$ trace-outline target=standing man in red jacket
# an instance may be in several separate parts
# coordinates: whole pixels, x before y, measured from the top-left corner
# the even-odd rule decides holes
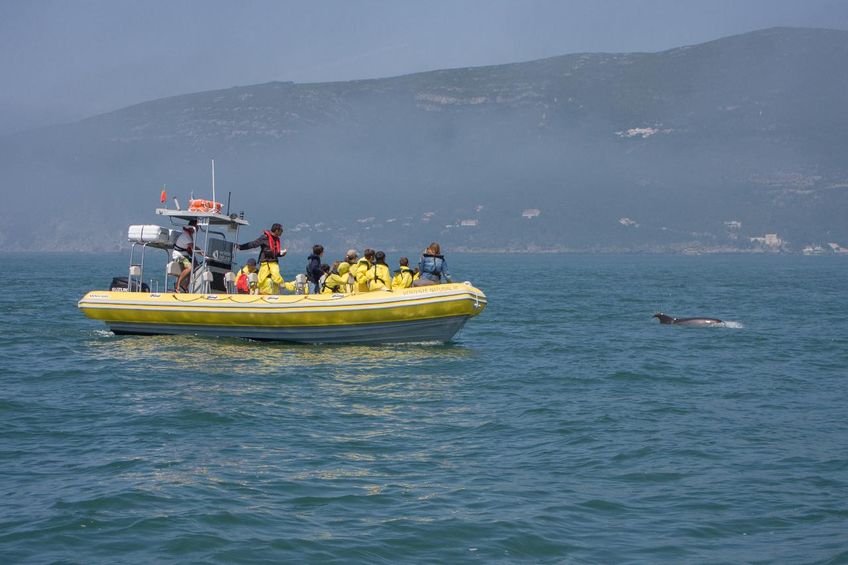
[[[245,250],[260,247],[259,261],[260,265],[258,277],[259,294],[279,294],[284,281],[280,273],[278,259],[286,255],[288,249],[282,249],[280,237],[283,232],[282,224],[274,223],[269,230],[264,231],[260,237],[253,241],[238,246],[239,250]]]

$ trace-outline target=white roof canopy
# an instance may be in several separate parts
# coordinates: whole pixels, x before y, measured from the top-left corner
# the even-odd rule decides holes
[[[200,222],[201,219],[206,219],[208,225],[225,225],[231,228],[250,225],[247,221],[235,214],[229,216],[218,213],[159,208],[155,210],[157,215],[167,216],[173,219],[179,219],[187,221],[192,219],[196,219]]]

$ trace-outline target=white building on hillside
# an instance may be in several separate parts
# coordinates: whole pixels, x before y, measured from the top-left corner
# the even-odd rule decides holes
[[[775,232],[770,234],[766,234],[761,237],[751,237],[750,240],[752,242],[774,250],[780,249],[785,243]]]

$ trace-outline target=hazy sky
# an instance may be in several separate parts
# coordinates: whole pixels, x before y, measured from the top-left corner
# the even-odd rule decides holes
[[[315,82],[391,76],[435,69],[504,63],[584,51],[656,51],[767,27],[796,26],[848,29],[848,0],[475,0],[367,1],[339,0],[291,2],[284,1],[76,0],[0,0],[0,133],[76,120],[148,100],[184,93],[280,80]]]

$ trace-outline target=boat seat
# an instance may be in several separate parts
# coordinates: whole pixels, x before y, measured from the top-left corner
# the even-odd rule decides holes
[[[232,271],[228,271],[224,276],[225,284],[227,288],[227,293],[230,294],[234,293],[234,290],[236,282],[236,275]]]
[[[129,291],[142,291],[142,269],[141,265],[132,264],[129,268],[127,282],[127,287]]]
[[[208,270],[204,270],[200,275],[200,279],[202,283],[202,292],[208,294],[211,290],[211,284],[214,279],[213,273]]]
[[[259,295],[258,288],[258,273],[253,272],[248,274],[248,285],[251,290],[250,294]]]

